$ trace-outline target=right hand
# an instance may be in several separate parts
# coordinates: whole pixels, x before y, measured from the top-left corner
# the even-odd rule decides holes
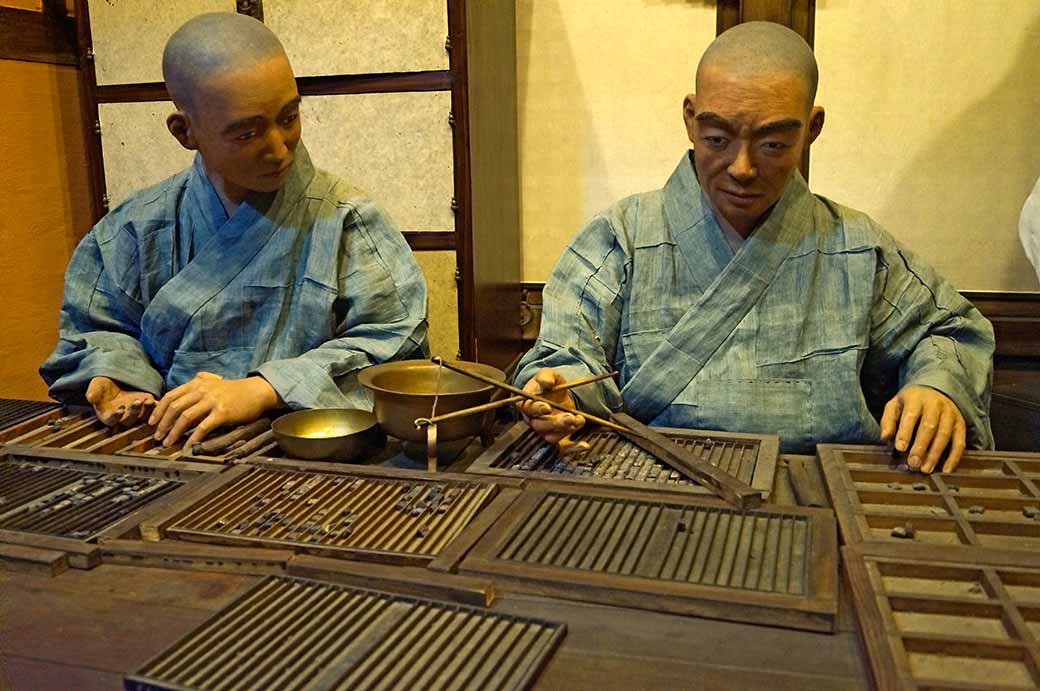
[[[106,426],[132,426],[148,419],[157,401],[152,394],[146,392],[122,389],[118,383],[107,377],[94,377],[89,383],[86,393],[86,399],[92,405],[97,416]]]
[[[590,448],[587,442],[576,442],[570,439],[570,435],[582,428],[586,421],[585,417],[577,413],[575,402],[568,390],[554,390],[566,383],[565,377],[553,368],[543,368],[522,387],[526,393],[538,395],[575,411],[574,413],[568,413],[557,410],[541,402],[526,400],[517,406],[532,429],[547,442],[557,445],[561,455],[571,454]]]

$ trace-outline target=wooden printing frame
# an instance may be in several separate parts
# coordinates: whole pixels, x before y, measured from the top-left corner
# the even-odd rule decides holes
[[[917,648],[942,654],[957,651],[975,660],[981,659],[980,651],[986,652],[988,659],[1015,660],[1017,654],[1036,684],[1040,681],[1040,646],[1021,613],[1018,603],[1009,595],[1000,574],[1020,574],[1040,584],[1040,564],[1034,559],[1025,559],[1032,564],[1008,565],[982,562],[934,561],[924,560],[912,555],[871,555],[858,546],[842,548],[842,563],[851,591],[876,687],[880,689],[915,689],[922,688],[1011,690],[1024,687],[935,678],[914,677],[905,642],[912,641]],[[947,633],[916,632],[900,627],[893,613],[893,601],[903,610],[956,616],[957,612],[986,611],[988,619],[996,620],[1009,631],[1005,639]],[[954,595],[891,591],[878,581],[879,565],[896,564],[924,579],[929,574],[949,578],[954,573],[979,575],[985,598]],[[1040,618],[1040,601],[1034,606],[1027,606],[1032,622]]]
[[[459,567],[463,574],[492,576],[502,590],[670,613],[833,633],[837,615],[838,583],[838,550],[835,520],[830,510],[795,507],[762,507],[742,513],[718,498],[669,495],[665,498],[655,492],[633,492],[627,489],[587,488],[532,481],[527,484],[522,494],[475,546]],[[739,513],[805,517],[810,532],[807,553],[806,595],[802,596],[585,571],[561,567],[509,561],[496,557],[532,516],[542,501],[550,493],[586,498],[601,498],[719,509]]]
[[[298,576],[287,576],[271,575],[243,589],[233,601],[210,616],[201,624],[182,636],[158,654],[151,657],[137,669],[145,670],[153,666],[170,652],[179,648],[238,606],[240,602],[250,597],[263,588],[273,579],[317,583],[379,596],[387,596],[399,602],[440,606],[449,609],[467,608],[468,603],[442,600],[425,595],[395,592],[395,590],[351,585]],[[567,632],[567,624],[528,616],[491,611],[479,613],[483,616],[537,624],[552,629],[553,633],[544,653],[536,666],[531,667],[515,688],[529,689],[555,654]],[[166,689],[188,691],[183,687],[174,685],[169,682],[145,676],[139,672],[125,675],[124,686],[129,689]],[[323,689],[336,688],[340,679],[330,679],[339,667],[325,667],[310,684],[308,689]],[[374,638],[364,652],[369,653],[389,640],[393,626],[389,626],[383,635]],[[470,605],[468,609],[480,609]]]
[[[700,484],[675,485],[624,479],[612,479],[595,476],[579,476],[502,468],[497,468],[492,465],[517,442],[530,427],[522,421],[514,424],[468,466],[465,472],[496,477],[508,477],[585,486],[628,488],[636,490],[699,496],[716,496],[711,489]],[[750,443],[758,446],[757,456],[750,486],[762,492],[763,501],[768,501],[772,493],[779,460],[779,438],[775,435],[759,435],[664,427],[653,428],[663,435],[693,439],[707,438],[725,441]],[[671,467],[659,461],[666,470],[672,471]]]
[[[155,427],[140,424],[101,436],[87,447],[79,449],[66,449],[67,445],[45,446],[48,440],[75,433],[79,429],[86,429],[100,423],[90,407],[70,406],[49,411],[6,428],[0,432],[0,444],[18,451],[51,449],[122,458],[139,458],[178,462],[203,463],[227,465],[242,462],[247,456],[230,457],[228,453],[196,455],[187,454],[183,446],[172,447],[169,452],[160,454],[126,450],[134,445],[157,444],[150,439]],[[55,430],[50,434],[44,434],[44,428],[52,421],[71,416],[82,416],[63,429]],[[278,447],[273,440],[248,456],[267,453]],[[18,441],[34,431],[44,435],[25,441]],[[69,443],[79,443],[84,435],[69,440]],[[245,425],[236,425],[232,430],[241,428]]]
[[[208,465],[138,458],[114,458],[73,451],[24,447],[8,447],[0,450],[0,464],[17,461],[78,470],[136,475],[183,481],[183,485],[124,516],[88,540],[23,531],[0,529],[0,543],[64,552],[71,567],[83,569],[93,568],[101,562],[101,553],[98,545],[105,540],[131,535],[145,522],[168,507],[187,499],[201,487],[218,475],[219,467]]]
[[[508,480],[504,482],[462,474],[377,467],[353,466],[321,462],[290,461],[283,459],[251,459],[246,463],[238,464],[221,473],[205,487],[142,522],[140,529],[142,540],[153,542],[169,539],[213,545],[284,551],[323,557],[422,567],[445,573],[455,573],[461,561],[472,547],[520,495],[519,482]],[[176,522],[195,507],[254,469],[329,474],[355,478],[426,482],[434,484],[446,482],[465,482],[491,486],[493,491],[463,529],[436,555],[430,556],[348,547],[333,547],[258,537],[227,536],[193,531],[177,531]]]
[[[1002,530],[1026,530],[1035,527],[1037,547],[1040,547],[1040,521],[1030,519],[1019,521],[967,518],[968,512],[957,501],[1002,502],[1040,505],[1040,491],[1036,490],[1037,485],[1015,465],[1015,459],[1040,462],[1040,453],[967,451],[958,470],[951,474],[933,474],[909,473],[886,468],[853,470],[878,474],[880,485],[882,476],[890,477],[894,481],[902,479],[903,490],[858,490],[844,457],[845,452],[892,458],[889,447],[821,444],[817,447],[821,470],[838,522],[844,544],[855,546],[865,555],[918,559],[926,561],[975,561],[996,565],[1040,565],[1040,553],[1030,552],[1030,547],[1014,548],[979,545],[974,526],[982,526],[999,535]],[[944,544],[906,539],[873,537],[868,520],[871,516],[896,526],[908,522],[916,528],[940,524],[952,528],[953,532],[969,544]],[[861,495],[896,498],[909,497],[912,503],[926,504],[933,499],[932,505],[945,510],[945,516],[899,511],[881,513],[863,510]],[[963,483],[969,487],[974,479],[981,484],[1003,481],[1018,481],[1035,494],[1035,499],[967,493],[954,496],[948,486]],[[973,474],[967,472],[975,459],[984,462],[999,461],[1011,463],[1016,471],[1015,475]],[[935,486],[936,490],[913,491],[911,486],[918,483]]]

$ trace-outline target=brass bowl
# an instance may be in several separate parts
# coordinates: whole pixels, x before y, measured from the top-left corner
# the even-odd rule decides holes
[[[358,381],[373,394],[374,412],[380,426],[389,434],[399,439],[420,443],[426,443],[426,431],[415,427],[414,420],[421,417],[430,417],[433,403],[438,387],[438,371],[440,392],[435,413],[439,415],[487,403],[494,387],[439,366],[429,360],[405,360],[385,363],[368,367],[359,372]],[[446,421],[437,425],[437,438],[441,443],[479,434],[483,415],[477,414]],[[487,376],[499,381],[505,381],[505,374],[501,370],[485,364],[453,360],[453,365]]]
[[[272,431],[280,447],[292,457],[313,460],[322,459],[350,462],[366,452],[374,452],[381,448],[385,440],[374,415],[368,411],[351,409],[312,409],[293,412],[276,419],[272,424]]]

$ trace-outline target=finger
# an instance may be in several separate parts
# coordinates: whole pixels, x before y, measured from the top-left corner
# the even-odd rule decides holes
[[[958,418],[955,423],[950,446],[950,453],[943,467],[943,472],[948,473],[952,472],[957,468],[966,447],[966,425],[962,417],[958,414]]]
[[[165,411],[158,423],[154,438],[160,439],[168,435],[182,414],[202,399],[202,392],[189,392],[168,403]],[[153,412],[152,419],[157,416]]]
[[[881,440],[886,443],[889,443],[897,430],[897,426],[903,407],[901,396],[896,396],[889,401],[885,406],[881,421]]]
[[[196,378],[203,379],[223,379],[223,377],[217,374],[209,372],[202,371],[197,373]]]
[[[189,448],[194,444],[202,441],[215,429],[220,426],[223,422],[215,411],[211,411],[196,427],[194,432],[184,445]]]
[[[904,452],[908,449],[921,411],[921,405],[918,399],[904,402],[895,439],[895,447],[897,451]]]
[[[133,424],[140,415],[142,407],[142,402],[139,398],[130,402],[129,405],[121,406],[119,408],[123,411],[118,422],[122,426],[128,426]]]
[[[113,407],[110,402],[104,402],[94,406],[95,413],[99,420],[107,427],[112,427],[117,424],[123,412],[123,406]]]
[[[530,419],[529,425],[538,433],[560,433],[566,435],[578,430],[584,423],[584,418],[581,416],[562,413],[545,416]]]
[[[923,467],[923,462],[938,428],[943,405],[933,400],[928,402],[924,407],[917,426],[913,445],[909,453],[908,464],[910,468],[919,469]]]
[[[179,440],[189,428],[193,427],[198,422],[202,420],[211,413],[212,409],[209,403],[205,401],[201,401],[186,409],[180,414],[172,428],[163,440],[163,445],[169,447]]]
[[[559,455],[563,457],[575,455],[588,450],[590,447],[589,443],[584,441],[574,441],[569,434],[560,440],[557,445]]]
[[[158,425],[160,421],[164,418],[170,406],[176,401],[183,396],[194,390],[192,385],[194,379],[173,389],[166,393],[158,402],[148,421],[149,425]]]
[[[940,420],[939,426],[933,439],[926,458],[922,466],[922,472],[931,473],[935,469],[939,462],[950,441],[955,425],[956,417],[947,407]]]

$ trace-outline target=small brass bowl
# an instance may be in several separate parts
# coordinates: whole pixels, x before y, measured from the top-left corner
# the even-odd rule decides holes
[[[322,459],[349,462],[368,452],[376,452],[385,442],[385,437],[377,424],[375,416],[367,411],[352,409],[312,409],[293,412],[276,419],[272,424],[272,431],[278,443],[286,453],[295,458],[314,460]]]
[[[487,403],[494,387],[437,365],[429,360],[408,360],[384,363],[363,369],[358,376],[358,381],[373,394],[374,412],[381,427],[389,434],[398,439],[420,443],[426,443],[426,429],[416,429],[415,419],[430,416],[439,381],[439,393],[436,412],[439,415]],[[446,421],[437,425],[437,439],[442,442],[452,441],[479,434],[483,415],[476,414]],[[506,381],[504,372],[491,366],[475,362],[453,361],[453,365],[476,372],[500,381]]]

